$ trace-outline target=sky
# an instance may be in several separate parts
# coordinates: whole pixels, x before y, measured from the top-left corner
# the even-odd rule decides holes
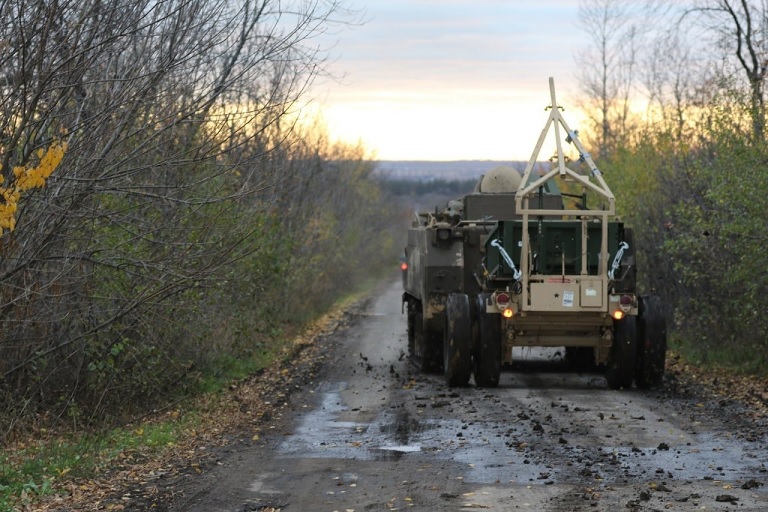
[[[576,51],[589,45],[589,36],[577,26],[578,0],[347,0],[347,6],[359,12],[364,23],[340,28],[324,36],[331,44],[329,68],[337,80],[324,79],[314,84],[313,108],[318,109],[332,139],[352,144],[360,143],[379,160],[528,160],[547,119],[546,107],[550,104],[549,77],[554,77],[558,103],[565,108],[563,115],[572,130],[578,128]]]

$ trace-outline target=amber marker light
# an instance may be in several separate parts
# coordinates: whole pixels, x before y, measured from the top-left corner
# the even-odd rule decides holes
[[[624,317],[624,313],[620,310],[615,310],[612,314],[613,318],[616,320],[620,320]]]
[[[509,319],[513,317],[514,313],[514,312],[512,309],[508,308],[506,309],[504,309],[502,313],[503,317]]]

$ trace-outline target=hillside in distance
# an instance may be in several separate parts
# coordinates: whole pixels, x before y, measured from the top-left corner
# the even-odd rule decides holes
[[[419,161],[415,160],[403,161],[383,160],[377,162],[376,173],[384,179],[397,180],[408,180],[425,182],[437,180],[456,181],[475,180],[492,169],[499,166],[510,166],[522,173],[527,163],[523,161],[462,160],[458,161]],[[544,167],[547,163],[537,161],[536,168]]]
[[[408,227],[414,218],[414,212],[435,211],[442,209],[449,200],[457,199],[473,191],[478,179],[489,171],[500,166],[509,166],[523,173],[528,162],[518,161],[468,160],[454,161],[399,161],[388,160],[376,162],[376,173],[381,182],[406,213],[404,227]],[[536,163],[536,170],[549,169],[550,163]]]

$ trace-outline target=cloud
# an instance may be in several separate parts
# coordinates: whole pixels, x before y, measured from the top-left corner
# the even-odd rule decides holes
[[[426,0],[358,1],[355,6],[365,8],[365,24],[339,34],[332,71],[344,80],[333,86],[325,83],[326,118],[331,129],[344,139],[358,139],[378,150],[382,159],[417,158],[421,154],[426,159],[467,158],[510,158],[509,137],[502,148],[501,127],[521,124],[527,129],[535,123],[533,144],[545,119],[544,108],[549,102],[548,77],[556,77],[559,103],[575,94],[573,49],[587,39],[575,25],[578,0],[542,0],[538,2]],[[531,148],[516,151],[515,158],[528,159]]]

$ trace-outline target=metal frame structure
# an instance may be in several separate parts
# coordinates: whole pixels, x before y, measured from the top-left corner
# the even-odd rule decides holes
[[[587,254],[587,223],[596,219],[602,223],[601,255],[598,276],[589,276],[590,281],[600,280],[601,295],[606,297],[608,284],[608,220],[615,215],[615,198],[598,168],[579,140],[577,132],[570,129],[561,113],[561,108],[557,103],[555,92],[554,79],[550,77],[549,82],[551,100],[550,113],[526,168],[516,195],[516,213],[521,216],[523,226],[528,226],[532,215],[540,221],[545,217],[552,218],[572,217],[581,219],[582,227],[582,255]],[[550,179],[557,175],[562,179],[571,179],[597,194],[607,202],[607,207],[594,209],[565,209],[556,210],[531,208],[530,198]],[[551,276],[531,273],[530,248],[531,243],[528,229],[523,229],[521,259],[522,313],[531,308],[530,286],[531,282],[546,282]],[[546,138],[553,127],[557,150],[556,158],[557,162],[551,170],[532,182],[532,172]],[[579,152],[579,162],[587,164],[596,184],[567,167],[561,139],[561,126],[567,134],[566,141],[575,145]],[[581,277],[587,275],[587,259],[582,257]],[[580,282],[580,277],[572,276],[576,282]],[[603,311],[608,307],[604,303]]]

